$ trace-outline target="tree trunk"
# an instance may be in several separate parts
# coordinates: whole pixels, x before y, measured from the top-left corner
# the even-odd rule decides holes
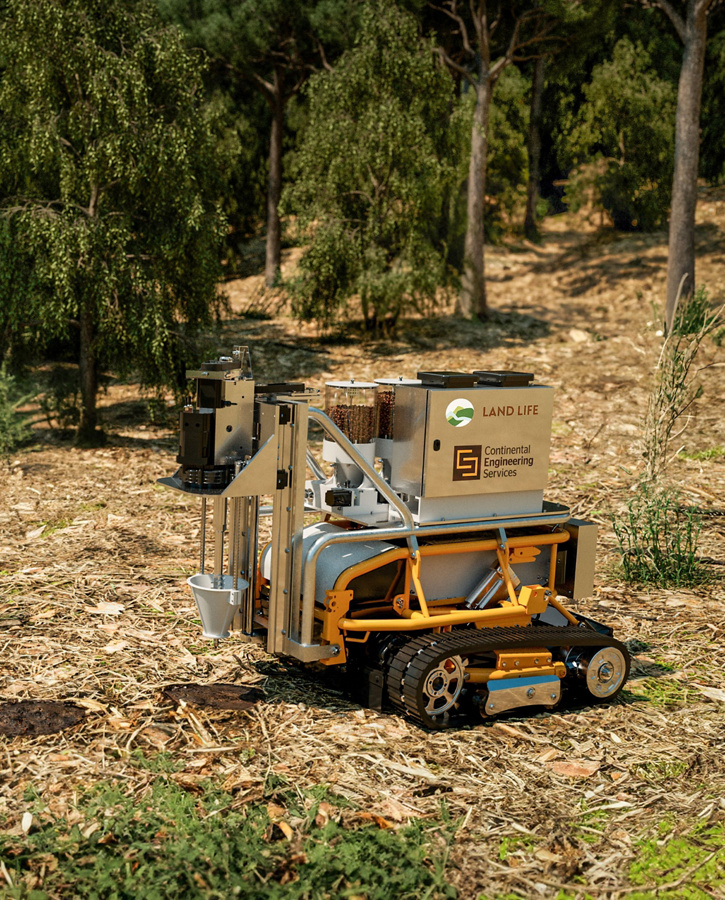
[[[676,117],[675,156],[670,221],[667,284],[666,319],[667,330],[671,330],[680,284],[683,299],[693,293],[695,286],[695,218],[699,149],[699,125],[702,87],[707,31],[707,19],[706,8],[696,15],[697,0],[688,0],[685,26],[684,49],[679,82]]]
[[[265,275],[266,286],[271,287],[275,284],[279,274],[281,262],[281,227],[278,209],[282,185],[282,147],[284,116],[284,94],[283,73],[276,68],[274,78],[274,90],[272,98],[272,122],[270,138],[268,191],[267,196],[267,233]]]
[[[537,240],[539,236],[537,224],[537,208],[539,197],[541,138],[542,101],[544,88],[545,62],[545,57],[541,56],[536,59],[533,73],[528,143],[528,164],[529,168],[526,211],[524,223],[524,234],[530,240]]]
[[[465,317],[476,316],[484,319],[488,314],[485,279],[484,254],[484,212],[488,139],[488,127],[492,86],[487,69],[482,66],[476,88],[476,97],[471,140],[471,152],[468,177],[467,222],[464,249],[464,269],[460,294],[458,300],[458,312]]]
[[[81,394],[81,413],[78,434],[78,443],[93,443],[98,437],[96,430],[97,420],[97,413],[96,402],[98,383],[97,362],[94,336],[93,310],[89,303],[83,300],[80,312],[80,350],[79,367]]]

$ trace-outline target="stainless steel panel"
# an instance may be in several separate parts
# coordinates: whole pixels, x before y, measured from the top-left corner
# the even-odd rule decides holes
[[[479,519],[491,519],[512,516],[526,516],[541,513],[543,502],[543,490],[484,494],[474,493],[469,496],[424,498],[419,501],[417,520],[420,524],[443,522],[464,522]]]
[[[485,702],[485,713],[491,715],[519,707],[543,705],[544,706],[553,706],[557,704],[561,695],[561,681],[556,675],[516,678],[508,678],[497,680],[491,680],[487,681],[488,695]]]
[[[276,436],[272,435],[235,477],[224,491],[223,496],[227,498],[258,496],[264,494],[272,493],[276,488],[276,478],[278,454],[278,448]]]
[[[570,539],[563,547],[566,551],[566,574],[564,584],[558,587],[560,593],[573,599],[581,599],[593,595],[597,536],[598,530],[597,524],[583,520],[571,518],[564,526],[570,535]]]
[[[423,483],[424,443],[427,414],[428,391],[419,387],[402,385],[396,389],[395,438],[393,445],[391,473],[391,485],[396,491],[414,496],[420,496]]]
[[[232,405],[217,408],[215,412],[215,463],[226,464],[242,459],[252,453],[254,395],[254,382],[249,380],[224,380],[223,385],[223,399]]]
[[[459,391],[430,389],[425,437],[423,498],[466,496],[480,494],[543,491],[547,481],[554,389],[541,386],[512,388],[479,388]],[[463,408],[466,414],[455,415],[456,408]]]

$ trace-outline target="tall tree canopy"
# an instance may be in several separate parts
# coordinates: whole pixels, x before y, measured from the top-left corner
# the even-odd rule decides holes
[[[609,213],[616,228],[623,230],[654,230],[666,222],[669,209],[674,139],[675,88],[669,81],[659,78],[650,65],[649,55],[642,46],[623,37],[615,46],[612,59],[594,67],[591,81],[583,87],[585,100],[575,115],[564,121],[560,141],[564,154],[577,168],[570,176],[567,196],[573,209],[581,202],[578,193],[588,194],[592,188],[603,208]]]
[[[79,329],[82,406],[79,437],[87,440],[95,435],[98,374],[101,365],[140,370],[148,383],[159,384],[172,378],[178,366],[173,330],[176,322],[205,323],[217,295],[219,245],[224,229],[215,199],[216,148],[200,101],[201,63],[186,50],[176,30],[162,27],[147,5],[129,0],[5,0],[0,30],[0,58],[6,63],[0,83],[0,199],[2,230],[0,268],[8,268],[15,277],[0,280],[1,302],[8,322],[18,328],[25,325],[46,339],[67,334],[70,326]]]
[[[296,286],[296,309],[302,316],[330,321],[351,297],[359,295],[365,320],[370,327],[395,318],[406,308],[421,308],[445,281],[442,249],[437,243],[437,223],[440,219],[444,185],[451,172],[447,142],[447,119],[453,86],[450,77],[434,54],[433,44],[420,39],[414,18],[382,1],[367,8],[356,47],[342,56],[333,71],[314,76],[309,86],[309,124],[299,154],[298,179],[285,198],[287,208],[300,214],[302,226],[310,226],[311,245],[301,260],[301,276]]]
[[[546,44],[554,29],[556,20],[551,16],[544,0],[515,0],[509,3],[502,0],[440,0],[429,4],[439,17],[433,21],[440,34],[439,52],[449,67],[458,77],[467,81],[476,96],[471,131],[467,207],[467,226],[465,240],[463,273],[459,301],[459,310],[463,315],[485,317],[487,313],[484,254],[484,219],[490,112],[493,93],[503,71],[512,64],[546,52]]]
[[[342,47],[351,43],[360,0],[155,0],[164,17],[182,25],[192,42],[206,49],[213,61],[241,79],[246,80],[265,97],[271,114],[269,141],[267,205],[267,233],[265,279],[267,286],[272,286],[278,277],[281,259],[281,226],[278,208],[282,189],[282,168],[285,109],[290,99],[298,93],[312,72],[331,67],[329,61]]]
[[[683,47],[677,101],[673,182],[669,237],[666,312],[666,326],[672,328],[679,295],[691,296],[695,288],[695,217],[700,144],[700,114],[707,39],[708,15],[716,5],[715,0],[642,0],[648,5],[655,5],[663,11],[678,35]]]

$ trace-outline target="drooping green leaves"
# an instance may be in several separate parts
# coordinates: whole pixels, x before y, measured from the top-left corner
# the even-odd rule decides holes
[[[172,332],[178,322],[192,324],[207,321],[217,295],[219,243],[224,225],[216,205],[218,154],[201,97],[202,60],[186,50],[176,29],[163,28],[150,6],[130,0],[7,0],[0,28],[0,57],[6,62],[0,86],[0,205],[9,241],[0,242],[0,268],[8,260],[26,277],[0,280],[0,300],[16,332],[28,327],[41,342],[66,334],[89,312],[93,321],[93,355],[98,365],[140,370],[148,384],[169,383],[178,367]],[[27,293],[19,305],[16,291],[22,282]]]
[[[561,144],[563,153],[576,167],[566,194],[575,209],[593,192],[601,205],[612,217],[615,227],[622,229],[653,230],[665,222],[667,217],[672,183],[676,91],[671,83],[659,77],[651,67],[649,57],[643,47],[623,37],[614,48],[613,58],[595,67],[589,84],[584,87],[585,102],[566,124]]]
[[[378,3],[367,10],[356,47],[342,56],[333,72],[316,75],[309,84],[309,124],[299,152],[297,180],[284,197],[285,210],[298,213],[301,226],[309,229],[311,244],[301,262],[301,275],[295,286],[295,310],[302,318],[318,318],[329,325],[339,309],[358,296],[364,317],[370,326],[398,316],[404,309],[421,308],[434,300],[436,289],[446,281],[441,247],[436,234],[441,217],[444,184],[451,175],[447,123],[452,87],[451,79],[435,58],[432,45],[419,38],[414,20],[393,6]]]

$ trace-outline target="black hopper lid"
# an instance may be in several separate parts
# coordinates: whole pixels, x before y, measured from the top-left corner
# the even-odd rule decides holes
[[[477,375],[469,373],[452,371],[435,371],[431,372],[418,372],[417,377],[421,381],[422,385],[432,387],[465,388],[474,387],[478,382]]]
[[[473,373],[477,378],[478,383],[482,385],[507,387],[522,386],[528,386],[534,379],[534,374],[521,372],[500,370],[492,370],[486,371],[480,370]]]

